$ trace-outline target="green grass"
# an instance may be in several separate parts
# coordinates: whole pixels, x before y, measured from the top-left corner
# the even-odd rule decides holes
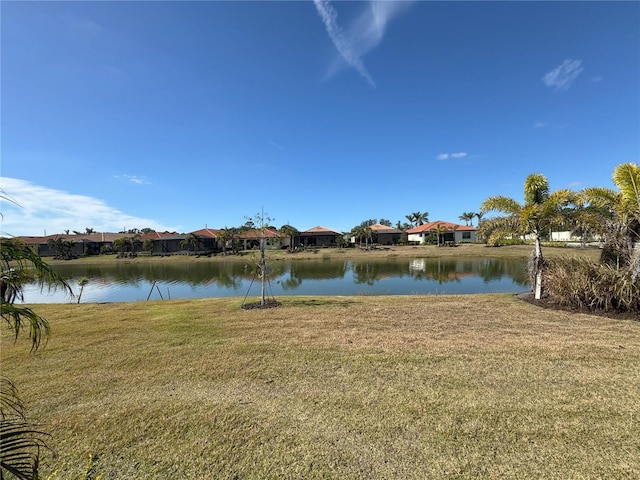
[[[363,250],[356,248],[347,248],[343,249],[333,248],[310,248],[302,252],[291,254],[284,250],[266,250],[267,259],[274,261],[285,260],[303,260],[320,258],[324,259],[407,257],[476,257],[527,258],[533,249],[533,245],[517,245],[498,247],[489,247],[482,244],[460,244],[455,248],[436,247],[432,245],[396,246],[385,247],[373,250]],[[134,258],[119,258],[115,255],[104,255],[92,256],[70,260],[57,260],[50,258],[45,259],[52,265],[61,264],[145,263],[176,263],[236,261],[248,262],[251,257],[256,255],[257,251],[245,251],[238,255],[226,255],[198,256],[194,255],[152,256],[141,256]],[[543,247],[543,254],[550,257],[565,256],[579,256],[598,260],[601,251],[596,248],[588,248],[584,249],[556,247]]]
[[[18,386],[32,417],[54,435],[50,443],[58,457],[44,456],[44,477],[55,479],[82,478],[89,453],[94,455],[91,478],[182,479],[229,479],[334,478],[339,479],[524,478],[549,479],[640,478],[640,323],[540,309],[509,295],[329,297],[287,297],[279,309],[240,310],[241,299],[175,300],[123,304],[37,305],[36,310],[50,320],[53,334],[45,348],[30,356],[28,342],[21,338],[16,345],[8,331],[2,330],[2,369]]]

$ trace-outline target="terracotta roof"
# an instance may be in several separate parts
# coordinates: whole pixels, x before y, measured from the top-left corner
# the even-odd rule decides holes
[[[30,245],[38,245],[44,243],[48,242],[46,241],[51,237],[33,236],[23,236],[19,237],[15,237],[18,239],[24,242],[25,244]]]
[[[127,237],[132,236],[131,234],[119,233],[108,233],[104,233],[82,234],[78,235],[74,234],[55,234],[44,236],[27,236],[19,237],[28,244],[45,244],[50,240],[56,240],[58,239],[69,240],[73,242],[111,242],[116,239],[122,237]]]
[[[216,239],[218,234],[222,231],[219,229],[214,229],[204,228],[206,229],[202,229],[192,232],[191,233],[195,235],[210,238]]]
[[[250,230],[242,233],[238,235],[239,238],[254,239],[262,238],[263,234],[260,229],[256,229],[254,230]],[[264,238],[274,238],[285,237],[288,235],[284,235],[276,231],[266,228],[264,230]]]
[[[403,233],[402,230],[392,227],[379,224],[375,224],[370,226],[371,230],[377,233],[385,233],[390,234],[399,233]]]
[[[27,236],[17,237],[23,240],[27,244],[32,245],[45,244],[51,239],[55,240],[60,239],[69,240],[73,242],[96,242],[94,243],[111,242],[121,237],[129,238],[134,234],[124,233],[98,232],[98,233],[75,235],[77,234],[55,234],[44,236]],[[186,235],[173,232],[153,232],[140,235],[140,239],[144,240],[148,238],[157,239],[183,239]]]
[[[419,226],[407,230],[407,234],[411,234],[424,232],[428,232],[432,229],[437,228],[437,225],[446,226],[449,231],[453,230],[455,226],[455,231],[477,231],[476,227],[456,224],[455,223],[438,220],[438,221],[429,222]]]
[[[301,231],[301,235],[339,235],[342,233],[327,228],[322,226],[317,226],[302,232]]]
[[[150,239],[157,240],[180,240],[184,239],[187,235],[174,232],[164,231],[166,232],[153,232],[146,234],[141,235],[140,238],[142,240]]]

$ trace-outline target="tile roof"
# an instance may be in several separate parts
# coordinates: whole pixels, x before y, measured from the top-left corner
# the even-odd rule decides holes
[[[128,238],[134,236],[133,234],[124,233],[99,232],[90,234],[55,234],[44,236],[26,236],[16,237],[23,240],[26,244],[33,245],[45,244],[50,240],[55,240],[60,239],[69,240],[73,242],[80,242],[109,243],[123,237]],[[148,238],[157,239],[183,239],[186,235],[173,232],[153,232],[140,235],[140,239],[144,240]]]
[[[375,224],[370,226],[371,230],[377,233],[398,234],[404,233],[402,231],[402,230],[392,227],[379,224]]]
[[[146,234],[139,235],[141,240],[151,239],[156,240],[180,240],[184,239],[187,235],[174,232],[164,231],[166,232],[153,232]]]
[[[304,231],[299,234],[303,235],[340,235],[341,233],[322,226],[317,226],[310,229]]]
[[[428,232],[432,229],[436,228],[437,225],[446,226],[448,230],[454,230],[454,226],[456,231],[477,231],[476,227],[456,224],[455,223],[438,220],[439,221],[435,221],[429,222],[407,230],[407,234],[412,234],[424,232]]]
[[[262,231],[259,229],[253,229],[255,230],[250,230],[239,234],[238,237],[248,239],[257,239],[262,237],[263,235]],[[287,237],[287,235],[282,234],[274,230],[266,228],[264,229],[264,238],[272,238]]]
[[[199,236],[216,239],[218,234],[223,230],[219,229],[214,229],[205,228],[190,233]]]

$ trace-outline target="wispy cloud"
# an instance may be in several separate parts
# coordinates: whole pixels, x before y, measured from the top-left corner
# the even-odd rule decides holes
[[[368,3],[366,8],[347,29],[342,29],[338,23],[338,14],[328,0],[314,0],[315,6],[329,36],[339,53],[342,60],[348,65],[356,70],[371,86],[375,88],[375,82],[362,61],[362,57],[377,46],[383,38],[388,22],[396,15],[409,6],[411,2],[372,1]]]
[[[437,161],[438,160],[459,159],[465,158],[468,154],[464,152],[459,152],[455,153],[442,153],[436,156]]]
[[[43,235],[45,229],[48,234],[61,233],[67,230],[76,230],[83,231],[88,227],[93,228],[97,231],[119,231],[125,226],[132,228],[152,228],[159,231],[172,230],[179,230],[179,227],[165,226],[152,219],[138,217],[128,214],[108,205],[102,200],[82,195],[78,195],[37,185],[21,179],[1,177],[2,190],[17,204],[1,201],[2,221],[1,234],[16,235]]]
[[[283,151],[285,150],[285,148],[277,143],[270,140],[267,142],[274,147]]]
[[[584,69],[582,66],[582,60],[565,59],[563,63],[554,69],[546,73],[542,78],[543,83],[547,86],[561,91],[569,89],[571,85],[578,77]]]
[[[63,14],[59,16],[67,27],[79,33],[91,36],[98,36],[106,32],[105,28],[93,19],[70,14]]]
[[[114,175],[113,177],[117,179],[123,179],[131,183],[139,185],[147,184],[151,184],[150,183],[144,176],[140,176],[124,174],[125,175]]]
[[[565,123],[555,124],[551,124],[544,122],[536,122],[532,125],[534,129],[546,129],[561,130],[567,128],[568,125]]]

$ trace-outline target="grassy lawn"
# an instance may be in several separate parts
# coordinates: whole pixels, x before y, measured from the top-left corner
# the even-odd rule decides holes
[[[293,254],[289,253],[285,250],[267,250],[266,255],[269,260],[276,261],[286,259],[294,260],[344,258],[371,258],[408,257],[476,257],[527,258],[534,248],[530,245],[495,247],[489,247],[482,244],[459,244],[456,248],[442,247],[437,247],[433,245],[381,247],[373,250],[366,250],[355,248],[340,249],[336,248],[309,248],[304,251]],[[258,251],[245,251],[238,255],[223,255],[203,256],[189,255],[155,256],[151,257],[143,255],[133,258],[124,258],[118,259],[116,255],[105,255],[93,256],[69,260],[57,260],[46,257],[46,261],[52,265],[69,263],[76,264],[97,264],[114,262],[131,263],[152,263],[193,262],[246,261],[252,255],[256,255]],[[586,256],[598,260],[600,253],[600,248],[588,248],[584,249],[560,247],[543,247],[543,255],[551,257],[562,255],[567,256]]]
[[[241,299],[207,299],[108,304],[63,304],[34,306],[52,324],[52,335],[45,348],[31,356],[26,338],[15,343],[6,328],[1,330],[2,371],[18,385],[32,418],[53,434],[50,443],[58,457],[44,456],[43,474],[53,480],[82,478],[89,453],[96,457],[89,478],[120,479],[318,479],[472,479],[551,479],[640,478],[640,323],[541,309],[509,295],[462,295],[458,296],[284,297],[280,309],[241,311]]]

